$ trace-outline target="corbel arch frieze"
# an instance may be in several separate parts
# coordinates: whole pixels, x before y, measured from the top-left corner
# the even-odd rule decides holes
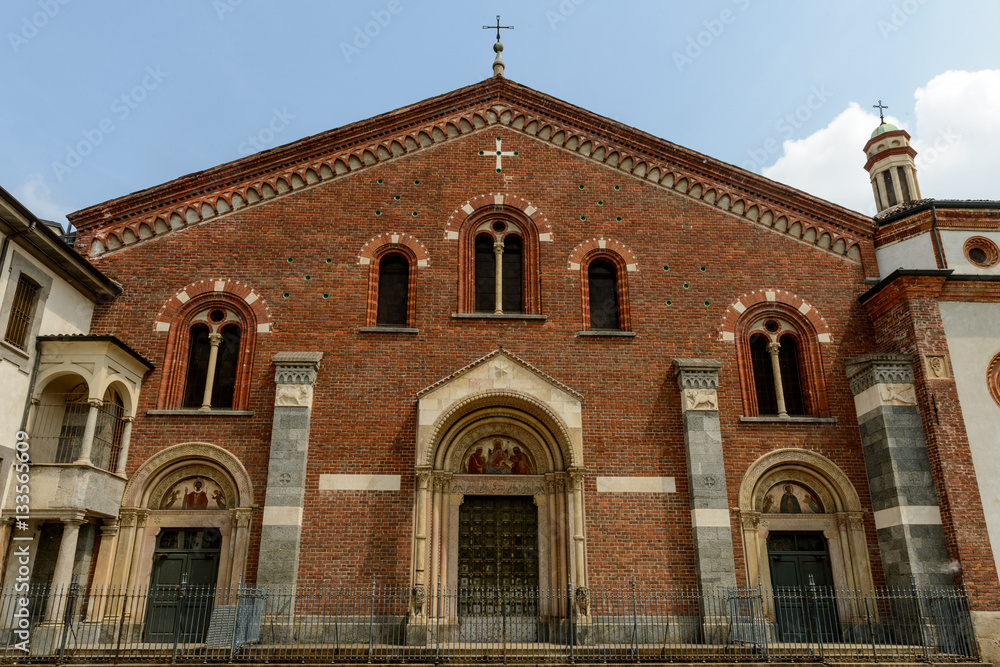
[[[80,241],[94,257],[154,239],[190,225],[256,205],[357,172],[414,152],[500,125],[614,169],[639,180],[679,193],[748,221],[860,264],[862,241],[872,238],[862,217],[845,223],[839,213],[814,213],[775,206],[775,195],[724,182],[725,174],[707,174],[693,162],[705,162],[703,156],[651,138],[625,126],[609,127],[607,120],[578,109],[533,104],[529,99],[533,91],[515,91],[499,104],[494,94],[474,101],[459,112],[413,109],[423,116],[406,118],[402,113],[395,128],[386,123],[384,136],[374,141],[367,131],[359,142],[357,128],[353,126],[291,145],[284,155],[273,156],[275,167],[255,170],[253,179],[229,183],[157,210],[123,214],[95,225],[83,223]]]

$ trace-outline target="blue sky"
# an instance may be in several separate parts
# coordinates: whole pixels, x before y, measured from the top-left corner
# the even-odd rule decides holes
[[[377,0],[352,2],[308,0],[4,0],[0,12],[0,71],[7,96],[0,122],[0,184],[41,216],[61,220],[69,212],[442,93],[490,77],[495,33],[480,28],[501,13],[505,48],[506,75],[517,82],[714,157],[784,181],[866,213],[874,212],[861,148],[878,121],[872,106],[879,98],[889,105],[888,115],[915,136],[923,196],[1000,199],[995,182],[1000,151],[1000,50],[996,45],[1000,3],[929,0],[810,1],[718,0],[697,2],[580,0],[486,1]]]

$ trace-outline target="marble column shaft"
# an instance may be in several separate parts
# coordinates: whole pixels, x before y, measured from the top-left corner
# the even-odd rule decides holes
[[[674,359],[674,369],[681,395],[681,406],[687,456],[690,503],[698,582],[703,589],[736,587],[735,562],[728,504],[727,486],[717,399],[719,361],[700,359]]]

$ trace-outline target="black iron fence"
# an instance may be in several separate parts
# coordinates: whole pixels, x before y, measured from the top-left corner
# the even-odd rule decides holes
[[[962,589],[881,588],[863,593],[814,586],[773,589],[752,588],[710,591],[635,585],[596,589],[424,589],[372,582],[368,584],[328,588],[266,589],[244,586],[228,589],[184,585],[136,590],[83,590],[75,585],[62,589],[35,587],[19,592],[9,590],[0,595],[0,662],[304,662],[507,662],[750,662],[773,661],[950,662],[979,660],[967,597]]]

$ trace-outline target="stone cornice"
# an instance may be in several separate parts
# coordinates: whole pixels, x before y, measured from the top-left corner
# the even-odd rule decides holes
[[[79,229],[78,247],[95,257],[209,219],[280,197],[434,145],[500,125],[613,168],[651,184],[691,197],[751,222],[860,263],[862,243],[870,243],[874,222],[868,217],[592,113],[498,76],[453,92],[166,183],[71,214],[68,219]]]
[[[722,365],[720,361],[711,359],[691,359],[679,358],[673,360],[673,368],[680,389],[718,389],[718,373]]]
[[[914,375],[911,356],[900,354],[873,354],[855,357],[850,357],[843,360],[853,395],[858,395],[863,391],[877,384],[912,384],[914,380]]]

